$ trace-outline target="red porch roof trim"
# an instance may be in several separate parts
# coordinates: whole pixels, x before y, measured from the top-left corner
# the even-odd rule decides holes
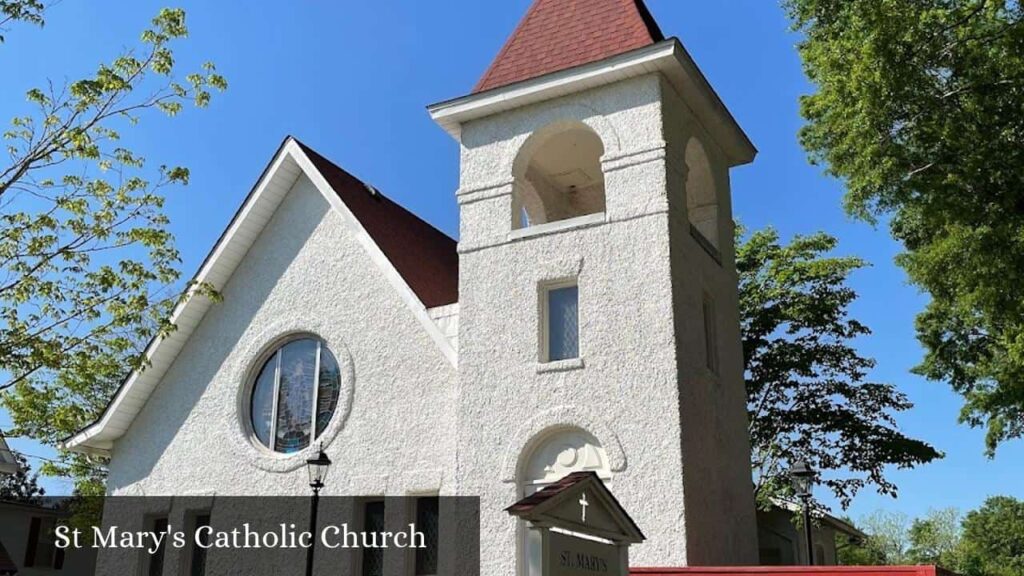
[[[702,575],[721,576],[746,576],[750,575],[795,576],[809,575],[822,576],[955,576],[955,573],[934,565],[908,566],[745,566],[723,567],[678,567],[674,568],[638,567],[630,568],[630,574],[638,576]]]

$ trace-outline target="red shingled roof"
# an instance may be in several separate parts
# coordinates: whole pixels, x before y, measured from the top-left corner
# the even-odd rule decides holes
[[[458,299],[458,258],[456,241],[342,169],[307,146],[295,140],[312,162],[427,308],[456,303]]]
[[[642,0],[536,0],[472,92],[476,93],[581,65],[598,61],[662,41],[664,37]]]
[[[515,514],[520,514],[529,512],[539,505],[584,481],[597,477],[595,473],[591,471],[581,471],[568,474],[557,481],[544,487],[544,488],[533,494],[524,498],[505,509],[505,511]]]

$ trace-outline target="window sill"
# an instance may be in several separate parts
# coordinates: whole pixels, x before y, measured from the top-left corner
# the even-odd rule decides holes
[[[568,230],[602,224],[606,222],[606,214],[603,212],[595,213],[553,222],[533,225],[525,228],[516,229],[509,233],[508,240],[514,240],[557,233]]]
[[[538,374],[545,373],[563,372],[582,369],[586,366],[585,365],[583,358],[574,358],[550,362],[537,363],[536,370]]]
[[[720,252],[691,222],[690,227],[690,234],[700,247],[711,257],[714,262],[720,266],[722,265],[722,261]]]

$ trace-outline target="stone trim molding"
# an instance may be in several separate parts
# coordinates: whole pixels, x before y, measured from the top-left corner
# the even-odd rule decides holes
[[[541,437],[554,430],[561,428],[577,428],[585,431],[594,436],[601,444],[607,454],[610,471],[619,472],[627,467],[627,459],[618,437],[613,430],[605,421],[589,410],[578,406],[560,406],[539,413],[521,426],[506,446],[500,472],[501,481],[508,483],[517,481],[518,473],[523,458]]]
[[[569,230],[589,227],[603,224],[607,222],[607,217],[605,212],[599,212],[556,221],[534,225],[529,227],[512,230],[507,236],[507,241],[510,242],[527,238],[555,234]]]
[[[667,144],[663,141],[659,141],[653,145],[644,148],[612,154],[606,153],[601,159],[602,171],[606,174],[619,170],[634,166],[652,162],[661,161],[667,159]]]
[[[456,196],[457,200],[460,205],[470,204],[479,201],[510,195],[514,184],[514,179],[510,178],[504,180],[467,188],[461,188],[456,191]]]
[[[534,279],[538,285],[553,282],[560,281],[572,278],[577,280],[582,276],[584,265],[584,259],[579,256],[568,255],[558,258],[554,258],[538,262],[534,274]]]
[[[274,320],[254,334],[247,334],[240,340],[248,343],[235,354],[228,381],[238,386],[235,415],[237,427],[236,443],[239,452],[254,466],[270,472],[289,472],[304,466],[307,459],[314,457],[322,444],[326,450],[344,426],[350,413],[355,385],[354,363],[350,352],[344,342],[330,333],[327,322],[311,311],[299,311],[293,316]],[[287,454],[277,453],[262,445],[255,439],[250,420],[250,398],[256,376],[266,356],[289,339],[301,335],[310,335],[320,338],[332,353],[339,364],[342,380],[342,386],[335,411],[327,428],[310,446],[298,452]]]
[[[583,357],[563,360],[546,362],[538,362],[536,365],[536,371],[538,374],[566,372],[576,370],[580,370],[585,368],[585,362]]]

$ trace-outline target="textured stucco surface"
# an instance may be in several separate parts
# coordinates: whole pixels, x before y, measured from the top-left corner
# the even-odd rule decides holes
[[[301,177],[223,290],[224,300],[209,312],[125,436],[116,444],[110,474],[110,491],[148,495],[219,494],[307,494],[306,453],[282,458],[253,443],[247,431],[247,388],[262,354],[290,333],[310,332],[322,337],[343,366],[343,401],[324,438],[329,456],[341,465],[335,466],[326,493],[359,493],[370,484],[374,493],[405,494],[408,486],[427,472],[436,478],[428,488],[438,492],[454,479],[454,422],[444,414],[454,403],[454,370],[351,233],[348,226],[307,179]]]
[[[474,425],[459,427],[459,492],[481,494],[484,558],[486,574],[514,574],[518,530],[500,510],[521,495],[508,461],[522,462],[531,440],[559,428],[586,428],[611,454],[621,449],[623,462],[613,473],[613,490],[650,539],[630,552],[632,565],[739,564],[756,562],[756,542],[748,454],[744,452],[745,420],[738,333],[735,305],[735,279],[729,251],[725,268],[714,263],[688,235],[685,196],[685,166],[677,153],[692,135],[707,138],[659,77],[652,75],[504,113],[463,126],[460,192],[461,222],[459,421]],[[607,207],[603,223],[533,237],[510,233],[516,175],[532,150],[541,146],[546,135],[581,122],[602,137]],[[547,372],[537,371],[540,296],[543,283],[578,277],[582,369]],[[704,347],[700,299],[704,290],[720,295],[719,331],[723,369],[719,377],[702,372]],[[719,158],[710,159],[720,172],[721,194],[728,195],[727,175]],[[568,414],[563,420],[535,418],[553,409]],[[501,464],[503,483],[485,472]],[[507,446],[499,461],[493,447]],[[719,214],[728,219],[727,201]]]
[[[669,84],[663,83],[670,209],[670,230],[681,401],[679,418],[683,428],[682,447],[687,510],[687,556],[690,565],[752,564],[757,562],[755,508],[749,462],[746,403],[733,238],[733,224],[727,164],[720,150],[692,115]],[[708,155],[719,205],[716,242],[721,254],[721,266],[692,237],[685,209],[687,187],[685,153],[690,138],[699,138]],[[719,367],[717,375],[706,368],[703,320],[703,300],[707,295],[714,301]]]
[[[517,524],[502,510],[522,496],[518,481],[532,449],[552,431],[578,429],[598,440],[607,455],[613,491],[649,538],[629,552],[633,566],[755,563],[757,550],[746,429],[727,172],[721,155],[676,94],[655,74],[498,114],[462,126],[460,183],[460,303],[429,313],[459,350],[457,369],[452,367],[352,233],[347,223],[302,176],[224,289],[225,301],[210,310],[113,454],[110,487],[115,494],[304,494],[307,490],[303,454],[284,459],[252,444],[246,431],[247,385],[261,355],[287,332],[311,332],[323,337],[345,368],[348,402],[324,436],[334,467],[327,493],[363,495],[425,493],[480,495],[483,575],[515,575],[520,543]],[[560,129],[584,126],[596,132],[604,146],[605,211],[539,234],[513,230],[513,192],[531,154]],[[686,212],[684,150],[690,137],[702,138],[715,174],[723,266],[714,262],[690,236]],[[538,363],[543,285],[572,278],[579,281],[581,360],[550,367]],[[702,299],[705,292],[715,297],[721,370],[714,375],[704,367]],[[397,572],[403,560],[389,564]]]

